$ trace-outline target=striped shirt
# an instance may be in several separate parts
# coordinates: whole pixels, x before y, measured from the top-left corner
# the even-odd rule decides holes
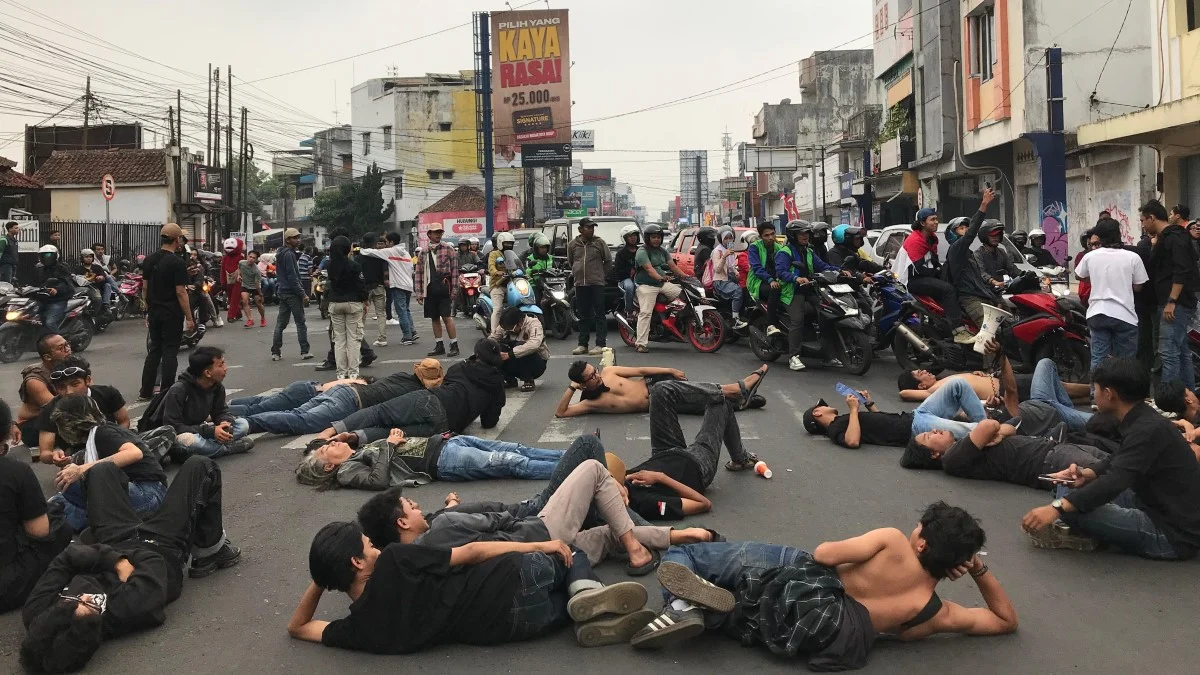
[[[299,275],[303,281],[311,279],[311,264],[312,258],[307,252],[301,253],[298,259],[298,267]]]

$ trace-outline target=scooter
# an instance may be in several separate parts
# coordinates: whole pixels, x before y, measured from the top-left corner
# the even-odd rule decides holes
[[[121,279],[118,289],[121,303],[118,307],[118,315],[122,318],[129,316],[142,316],[146,314],[147,309],[142,298],[143,277],[137,272],[129,272]]]
[[[317,298],[319,308],[322,319],[329,319],[329,304],[327,291],[328,283],[328,274],[327,270],[317,270],[313,287],[313,291]]]
[[[911,329],[919,327],[919,320],[907,307],[915,299],[891,271],[882,271],[870,277],[871,315],[874,319],[873,332],[873,347],[876,352],[891,349],[900,325],[905,324]]]
[[[481,277],[479,266],[472,264],[466,264],[459,269],[458,285],[459,301],[464,314],[473,319],[476,315],[477,300],[480,295]]]
[[[0,328],[0,363],[14,363],[25,352],[34,350],[38,339],[44,334],[44,324],[41,313],[41,300],[50,297],[44,288],[26,287],[20,290],[18,296],[11,299],[6,308],[6,322]],[[95,331],[93,320],[86,314],[87,298],[73,297],[68,300],[66,313],[59,327],[59,332],[67,341],[75,353],[84,352],[90,344]]]
[[[805,328],[806,339],[801,348],[801,358],[827,359],[839,358],[847,372],[854,375],[864,375],[872,365],[874,350],[870,333],[871,317],[861,310],[859,294],[854,287],[854,281],[841,276],[839,272],[826,271],[815,275],[809,283],[797,286],[793,302],[802,301],[800,294],[807,289],[817,294],[819,312],[836,331],[833,341],[837,354],[828,354],[822,345],[819,322],[815,316],[805,318],[813,323]],[[790,352],[788,343],[790,327],[784,324],[779,332],[771,336],[767,336],[766,302],[761,301],[751,323],[750,332],[750,346],[756,357],[765,362],[771,362]]]
[[[649,331],[649,340],[656,342],[688,342],[700,353],[712,353],[720,349],[725,340],[725,324],[714,306],[708,304],[707,291],[696,277],[685,277],[677,281],[681,287],[680,296],[668,303],[657,297]],[[636,328],[627,316],[622,302],[613,312],[621,336],[626,345],[636,347]],[[636,315],[636,305],[632,313]]]
[[[569,271],[558,268],[552,268],[542,273],[542,299],[540,305],[543,315],[544,332],[561,341],[570,335],[577,320],[567,296],[567,284],[571,275]]]
[[[0,282],[0,325],[2,325],[6,319],[6,308],[10,299],[16,296],[17,292],[13,285],[8,282]]]
[[[521,270],[517,269],[507,274],[506,306],[517,306],[523,313],[537,315],[541,320],[543,312],[537,301],[532,285]],[[491,298],[489,294],[480,293],[476,303],[473,318],[477,326],[486,335],[490,333],[490,319],[493,311],[498,311],[493,307]]]

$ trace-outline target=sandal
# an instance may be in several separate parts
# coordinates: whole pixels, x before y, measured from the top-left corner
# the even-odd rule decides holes
[[[649,350],[647,346],[644,346],[640,345],[636,347],[636,351],[639,353],[649,353]]]
[[[758,389],[768,371],[768,366],[764,365],[753,372],[759,376],[753,385],[747,388],[742,380],[738,380],[740,395],[738,402],[737,410],[744,410],[750,407],[752,401],[757,394]]]
[[[661,561],[661,555],[659,551],[655,549],[649,549],[651,554],[651,561],[641,566],[634,566],[631,564],[626,564],[626,571],[629,576],[644,576],[649,574],[657,569]]]
[[[732,459],[726,462],[725,466],[726,470],[737,472],[750,469],[759,461],[759,457],[755,453],[747,452],[747,460],[741,463],[737,463]]]
[[[712,535],[709,543],[713,543],[726,542],[727,538],[715,530],[708,528],[703,528]]]
[[[536,386],[534,381],[523,381],[519,387],[518,391],[523,392],[530,392],[534,391]]]

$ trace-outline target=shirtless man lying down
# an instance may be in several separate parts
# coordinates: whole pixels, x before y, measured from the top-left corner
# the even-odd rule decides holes
[[[669,368],[608,366],[601,371],[587,361],[579,360],[571,364],[568,374],[571,383],[559,401],[554,414],[559,418],[571,417],[594,413],[618,414],[625,413],[645,413],[649,411],[650,399],[649,390],[653,384],[663,381],[687,381],[684,371]],[[765,407],[766,400],[756,392],[766,369],[760,369],[740,382],[720,386],[729,398],[737,398],[737,410]],[[704,415],[704,405],[697,408],[677,411],[686,414]],[[580,391],[580,401],[572,405],[572,400],[576,391]],[[714,385],[697,385],[709,389]]]

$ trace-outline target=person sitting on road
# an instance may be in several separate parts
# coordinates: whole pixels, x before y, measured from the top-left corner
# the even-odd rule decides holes
[[[40,362],[23,368],[20,374],[21,378],[18,394],[21,404],[18,410],[16,422],[21,434],[21,442],[36,455],[39,441],[39,419],[42,409],[55,397],[55,386],[51,377],[53,363],[71,357],[73,351],[67,340],[60,335],[52,333],[48,333],[37,340],[36,347]]]
[[[249,422],[233,415],[227,407],[225,389],[223,384],[227,371],[223,350],[211,346],[197,347],[189,357],[189,365],[162,397],[151,402],[139,423],[139,429],[164,425],[170,426],[177,434],[172,454],[178,461],[195,454],[213,458],[248,452],[254,447],[254,440],[246,437],[250,432]]]
[[[766,221],[758,223],[757,230],[759,237],[749,245],[747,256],[750,271],[746,279],[746,289],[752,301],[766,304],[767,313],[766,320],[768,338],[782,332],[778,326],[779,302],[782,285],[776,277],[775,258],[777,251],[776,229],[773,223]]]
[[[500,368],[505,377],[505,387],[516,386],[518,379],[521,383],[519,390],[523,392],[532,392],[536,386],[535,380],[545,372],[550,355],[544,340],[544,334],[541,321],[535,316],[525,313],[518,307],[507,307],[501,315],[499,325],[493,332],[490,337],[501,345],[502,364]]]
[[[381,490],[396,486],[415,487],[434,481],[466,481],[502,478],[545,480],[550,478],[564,451],[528,447],[517,443],[448,434],[409,439],[401,429],[392,429],[387,438],[369,442],[360,433],[348,432],[329,440],[319,439],[311,441],[295,472],[298,483],[317,487],[321,491],[337,487],[372,490]]]
[[[1200,463],[1176,428],[1144,402],[1150,391],[1150,375],[1137,359],[1125,357],[1112,357],[1100,363],[1093,373],[1097,409],[1120,419],[1121,448],[1092,469],[1073,465],[1049,476],[1061,483],[1051,504],[1035,508],[1025,515],[1022,525],[1036,547],[1090,550],[1102,542],[1126,553],[1159,560],[1181,560],[1193,558],[1200,550],[1200,514],[1195,506],[1200,503]],[[1070,533],[1052,525],[1060,519],[1071,527]]]
[[[929,296],[943,308],[946,322],[952,327],[952,335],[955,342],[965,344],[973,342],[974,336],[962,323],[962,312],[956,286],[942,279],[942,271],[937,249],[938,245],[937,231],[939,223],[936,209],[924,208],[917,213],[911,234],[907,237],[892,264],[892,270],[901,284],[905,284],[913,295]]]
[[[659,648],[698,635],[717,624],[744,646],[763,645],[776,654],[804,658],[811,669],[826,671],[855,669],[865,666],[875,638],[884,633],[909,642],[938,633],[997,635],[1015,632],[1019,623],[1015,609],[1001,586],[978,555],[987,538],[976,520],[963,510],[938,501],[927,508],[911,535],[894,528],[878,529],[844,541],[822,543],[811,553],[788,546],[738,542],[671,547],[657,575],[663,589],[664,611],[632,638],[634,648]],[[935,589],[943,579],[955,580],[970,574],[987,606],[970,609],[939,598]]]
[[[733,229],[727,226],[720,229],[716,248],[712,252],[710,263],[711,288],[718,297],[731,302],[731,313],[734,320],[733,328],[739,330],[746,327],[747,323],[740,317],[743,306],[743,290],[738,281],[737,255],[733,249],[734,243]]]
[[[83,394],[94,400],[106,422],[129,429],[130,421],[124,398],[116,387],[93,384],[90,364],[81,357],[74,355],[52,364],[50,373],[56,397],[44,406],[37,420],[39,461],[52,464],[52,455],[56,448],[67,449],[57,434],[57,426],[53,420],[53,413],[63,397],[72,394]],[[81,448],[69,448],[73,451]]]
[[[198,578],[237,564],[242,553],[227,540],[221,518],[221,472],[209,458],[193,456],[180,469],[156,513],[143,517],[132,508],[121,471],[113,463],[100,463],[82,482],[89,509],[89,526],[97,544],[72,544],[53,560],[24,605],[22,617],[28,631],[20,646],[20,663],[31,672],[73,672],[83,669],[104,640],[161,625],[166,621],[165,606],[180,597],[185,566],[190,577]]]
[[[585,555],[560,541],[518,542],[506,541],[474,542],[448,549],[408,544],[392,544],[379,551],[356,523],[336,522],[323,527],[314,538],[308,555],[311,582],[288,623],[290,637],[334,647],[382,654],[410,654],[435,645],[454,644],[492,645],[534,639],[574,621],[577,642],[582,646],[600,646],[624,641],[654,615],[643,608],[648,594],[642,585],[628,581],[605,587],[595,575]],[[351,600],[349,615],[331,622],[312,619],[325,590],[344,591]]]
[[[624,294],[624,311],[627,320],[632,320],[636,313],[636,285],[634,278],[637,269],[635,265],[635,257],[638,251],[641,237],[641,228],[636,224],[632,223],[621,228],[620,234],[624,246],[615,253],[607,281],[621,289]]]
[[[10,434],[15,428],[10,407],[0,399],[0,612],[6,612],[21,606],[54,557],[71,543],[72,531],[59,518],[52,522],[48,515],[47,503],[44,497],[37,477],[27,462],[8,456]]]
[[[803,426],[810,435],[826,435],[837,445],[855,450],[864,444],[869,445],[903,447],[911,440],[914,416],[911,412],[887,413],[880,411],[867,390],[859,390],[858,395],[850,394],[845,397],[849,413],[840,415],[836,409],[829,406],[823,398],[803,413]],[[866,412],[860,412],[859,408],[865,404]],[[867,401],[863,404],[860,396]]]
[[[1003,304],[1002,298],[981,265],[980,258],[971,251],[971,246],[986,223],[996,221],[985,221],[987,208],[994,199],[994,193],[990,188],[985,190],[979,208],[971,218],[961,217],[951,220],[945,233],[949,247],[945,269],[947,279],[956,290],[959,303],[963,312],[978,326],[982,325],[984,317],[983,304],[998,306]]]
[[[437,359],[427,358],[414,365],[414,373],[399,372],[382,378],[345,378],[322,385],[309,381],[294,382],[279,392],[266,397],[252,397],[236,399],[230,402],[230,413],[246,418],[251,433],[266,432],[287,435],[318,433],[337,421],[354,413],[419,390],[439,386],[444,378],[444,372]]]
[[[635,276],[638,316],[636,330],[636,350],[640,353],[649,353],[648,343],[653,314],[658,297],[661,296],[668,302],[675,300],[682,292],[682,288],[677,284],[667,280],[669,273],[680,279],[685,276],[662,244],[664,232],[660,225],[650,224],[643,229],[644,243],[635,256],[634,264],[637,269]]]
[[[597,368],[586,361],[580,360],[572,363],[568,372],[570,384],[558,403],[554,415],[559,418],[572,417],[593,413],[603,414],[646,413],[650,408],[650,392],[653,385],[659,382],[688,380],[682,370],[657,367],[628,367],[611,365],[602,369]],[[738,383],[720,385],[686,382],[691,386],[703,391],[712,386],[719,386],[726,396],[738,396],[740,389]],[[764,408],[766,401],[762,395],[754,393],[740,409]],[[697,403],[679,410],[683,414],[704,415],[706,405]],[[570,404],[576,391],[580,392],[580,402]]]
[[[848,270],[868,274],[876,274],[887,269],[873,261],[863,256],[865,237],[865,228],[845,224],[841,224],[833,229],[832,238],[835,245],[828,253],[827,262],[832,265]]]
[[[392,428],[401,427],[409,436],[418,437],[447,432],[461,433],[478,418],[483,429],[495,428],[506,401],[500,344],[494,340],[484,338],[475,344],[473,356],[457,363],[448,369],[441,385],[428,390],[419,390],[358,411],[331,425],[319,434],[321,438],[329,439],[340,433],[362,430],[368,441],[386,437]]]
[[[785,229],[787,245],[775,254],[775,277],[783,284],[780,296],[780,302],[788,308],[789,326],[788,346],[790,354],[789,368],[794,371],[802,371],[806,367],[801,358],[807,314],[814,313],[817,317],[821,341],[825,356],[825,365],[838,368],[842,364],[835,356],[837,348],[832,323],[819,312],[816,294],[804,287],[815,274],[828,271],[841,272],[840,268],[829,265],[813,253],[809,240],[814,228],[808,221],[796,220],[788,223]]]

